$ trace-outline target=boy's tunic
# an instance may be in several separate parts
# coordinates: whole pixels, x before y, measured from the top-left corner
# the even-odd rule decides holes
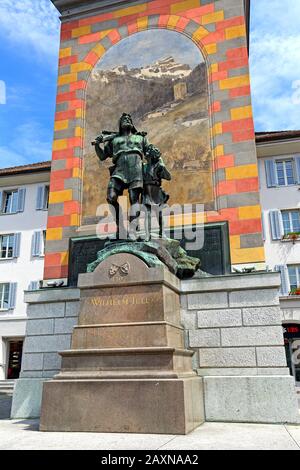
[[[154,165],[150,163],[144,164],[143,172],[144,176],[144,185],[143,198],[142,202],[147,206],[159,206],[165,204],[169,200],[169,196],[161,187],[162,179],[171,180],[171,176],[169,172],[161,161]]]

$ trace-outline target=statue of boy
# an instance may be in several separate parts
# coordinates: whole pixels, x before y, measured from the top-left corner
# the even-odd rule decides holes
[[[128,188],[130,203],[134,213],[130,218],[130,222],[137,220],[140,214],[140,198],[143,187],[143,159],[148,149],[149,145],[146,137],[146,133],[137,131],[129,114],[123,113],[119,121],[119,132],[104,132],[96,139],[94,144],[97,155],[101,161],[111,158],[114,165],[110,169],[110,179],[107,191],[107,202],[113,206],[116,214],[117,236],[119,239],[121,230],[125,234],[124,224],[118,199],[123,193]],[[104,143],[104,148],[99,147]]]
[[[170,181],[171,179],[171,175],[165,166],[161,156],[160,150],[150,143],[146,152],[147,163],[143,166],[144,184],[143,196],[142,201],[146,208],[146,238],[147,242],[151,237],[152,215],[153,211],[159,223],[159,236],[164,237],[163,220],[162,209],[169,199],[169,195],[161,188],[162,180],[163,179]]]

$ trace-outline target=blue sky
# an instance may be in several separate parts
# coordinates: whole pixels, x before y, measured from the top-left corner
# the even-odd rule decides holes
[[[192,68],[204,61],[204,59],[197,46],[185,36],[176,32],[168,30],[157,30],[154,36],[152,30],[148,30],[133,35],[120,42],[114,47],[110,48],[107,53],[103,56],[102,60],[98,62],[97,66],[102,69],[110,69],[125,63],[130,68],[141,67],[152,64],[158,60],[171,56],[178,62],[189,65]],[[161,47],[163,43],[166,47]],[[133,53],[128,54],[128,50]]]
[[[51,159],[51,151],[53,131],[59,39],[59,23],[58,14],[50,0],[0,0],[0,168]],[[273,0],[271,9],[269,0],[252,0],[251,39],[250,57],[252,93],[256,130],[300,129],[300,31],[299,27],[300,7],[300,0],[288,0],[283,4],[282,0]],[[3,101],[4,84],[6,89],[6,103],[2,105]]]

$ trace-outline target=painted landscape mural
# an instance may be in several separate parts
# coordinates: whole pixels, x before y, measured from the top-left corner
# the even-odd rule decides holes
[[[90,143],[102,130],[117,130],[119,117],[124,112],[130,113],[138,130],[148,132],[148,141],[160,147],[166,165],[172,174],[172,183],[164,183],[165,190],[170,194],[170,203],[204,203],[207,210],[213,207],[212,161],[210,145],[207,81],[205,63],[198,48],[188,39],[179,33],[165,30],[150,30],[133,35],[111,48],[93,70],[88,86],[87,95],[86,126],[84,162],[83,224],[94,223],[97,206],[106,201],[106,191],[111,161],[100,162],[96,156],[93,148]]]

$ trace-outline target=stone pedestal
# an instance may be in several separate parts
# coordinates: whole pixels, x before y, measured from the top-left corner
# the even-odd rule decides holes
[[[93,273],[81,275],[79,279],[81,294],[79,324],[74,328],[70,350],[61,352],[62,360],[61,372],[44,385],[40,429],[44,431],[121,432],[147,433],[186,434],[201,424],[204,420],[202,379],[192,370],[192,351],[184,350],[184,330],[180,322],[179,281],[164,267],[149,268],[142,260],[132,254],[122,253],[111,256],[101,263]]]

